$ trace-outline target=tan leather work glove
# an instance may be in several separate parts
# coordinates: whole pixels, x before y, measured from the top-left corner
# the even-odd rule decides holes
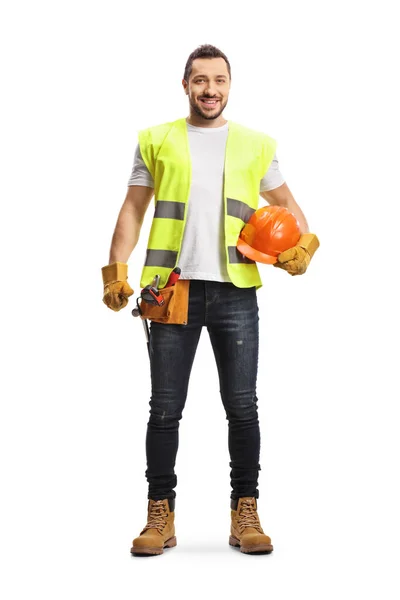
[[[132,295],[134,291],[127,282],[128,265],[121,262],[114,262],[109,265],[102,267],[102,273],[104,288],[103,302],[111,309],[115,311],[118,311],[126,306],[128,302],[128,297]]]
[[[279,254],[277,258],[278,259],[274,266],[285,270],[292,275],[299,275],[304,274],[310,262],[312,257],[319,246],[319,241],[316,235],[311,233],[302,234],[297,245]]]

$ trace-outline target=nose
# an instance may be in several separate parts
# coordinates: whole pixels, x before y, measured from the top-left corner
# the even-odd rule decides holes
[[[206,95],[211,96],[216,96],[216,91],[212,84],[210,83],[206,86],[205,93]]]

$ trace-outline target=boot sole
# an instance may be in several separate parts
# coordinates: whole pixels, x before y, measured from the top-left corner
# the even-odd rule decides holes
[[[158,555],[163,553],[163,549],[166,548],[174,547],[178,544],[175,536],[174,536],[165,542],[163,547],[132,547],[130,552],[134,555],[135,554]]]
[[[237,538],[230,536],[229,539],[229,545],[236,547],[240,547],[240,551],[244,553],[259,553],[257,552],[269,553],[273,551],[273,544],[260,544],[249,546],[242,546]]]

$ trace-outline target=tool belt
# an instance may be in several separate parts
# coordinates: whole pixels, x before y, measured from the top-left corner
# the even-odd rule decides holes
[[[146,319],[160,323],[186,325],[188,320],[189,289],[190,285],[190,280],[184,280],[178,279],[174,285],[159,289],[165,303],[161,306],[154,305],[143,301],[140,304],[140,315],[142,319]]]

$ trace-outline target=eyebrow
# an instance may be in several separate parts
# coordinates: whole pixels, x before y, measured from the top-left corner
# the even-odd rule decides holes
[[[207,77],[207,75],[202,74],[198,74],[194,76],[193,79],[199,77]],[[214,77],[218,77],[225,78],[228,76],[226,75],[217,75]]]

